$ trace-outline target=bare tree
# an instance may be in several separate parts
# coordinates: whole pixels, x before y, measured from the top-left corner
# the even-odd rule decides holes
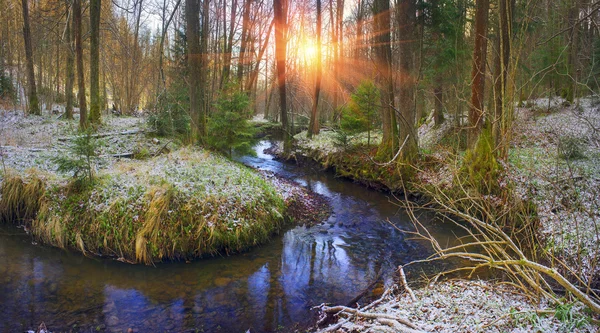
[[[391,33],[389,0],[375,0],[372,7],[374,28],[373,35],[373,46],[377,71],[377,77],[381,92],[381,110],[383,129],[383,137],[377,153],[379,157],[384,159],[392,157],[394,152],[398,147],[398,141],[396,117],[394,109],[394,94],[392,74],[391,43],[390,33]]]
[[[33,56],[30,27],[28,5],[27,0],[22,0],[23,26],[23,32],[25,48],[26,58],[27,71],[28,75],[28,91],[29,105],[28,112],[37,115],[41,115],[36,88],[35,75],[33,63]]]
[[[199,0],[185,0],[186,33],[188,52],[188,80],[190,104],[190,113],[192,121],[192,140],[203,140],[205,130],[204,125],[205,121],[201,111],[202,106],[201,88],[202,66],[202,57],[200,43],[199,4]]]
[[[310,139],[314,135],[319,133],[318,105],[321,88],[322,72],[322,58],[321,51],[322,53],[321,36],[322,32],[321,31],[322,20],[321,15],[321,0],[317,0],[317,67],[317,74],[315,87],[314,100],[311,112],[309,128],[308,127],[307,135]]]
[[[77,67],[78,87],[78,96],[80,111],[80,129],[83,130],[88,127],[87,110],[85,91],[84,69],[83,62],[83,58],[82,37],[81,33],[82,29],[81,0],[74,0],[73,5],[73,22],[75,42],[75,50]]]
[[[90,123],[97,125],[101,122],[100,107],[99,82],[99,54],[100,30],[101,0],[90,0],[90,100],[91,98],[90,107]]]
[[[481,0],[477,2],[477,7],[475,17],[475,44],[473,54],[473,58],[471,96],[471,103],[469,113],[468,146],[473,147],[478,137],[482,127],[483,119],[483,110],[484,98],[486,63],[487,41],[487,26],[489,11],[489,0]]]
[[[291,140],[289,132],[287,115],[286,82],[286,61],[287,43],[286,39],[287,23],[287,7],[286,0],[273,0],[274,11],[275,31],[275,46],[277,74],[277,78],[279,93],[281,119],[284,135],[284,151],[287,155],[291,148]]]
[[[66,43],[66,71],[65,94],[66,99],[65,114],[65,119],[73,119],[73,101],[74,103],[73,89],[75,77],[74,64],[73,35],[73,23],[71,19],[69,19],[71,16],[71,7],[69,3],[67,3],[67,17],[65,33]]]

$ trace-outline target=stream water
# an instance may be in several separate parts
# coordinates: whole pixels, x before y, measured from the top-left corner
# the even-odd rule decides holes
[[[313,167],[302,167],[277,161],[262,151],[271,144],[263,140],[257,147],[258,156],[240,158],[244,164],[274,172],[327,197],[334,213],[325,221],[313,227],[292,227],[274,238],[272,242],[239,255],[201,260],[190,263],[165,263],[152,267],[86,257],[79,254],[32,244],[30,237],[11,227],[0,228],[0,332],[22,332],[36,329],[43,321],[50,331],[127,331],[130,327],[135,332],[161,331],[184,332],[258,332],[291,331],[304,328],[313,323],[316,314],[310,307],[323,303],[345,304],[370,285],[380,270],[385,284],[393,283],[393,274],[398,265],[427,256],[431,252],[427,244],[411,239],[390,224],[408,230],[413,225],[389,195],[373,191]],[[454,232],[444,225],[429,220],[426,224],[441,243],[455,240]],[[443,267],[428,265],[425,269],[436,271]]]

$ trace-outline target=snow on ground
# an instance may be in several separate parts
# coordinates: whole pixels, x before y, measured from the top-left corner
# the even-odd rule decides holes
[[[402,331],[389,325],[389,318],[398,318],[406,320],[416,326],[419,330],[427,332],[583,332],[598,332],[598,327],[589,323],[589,318],[582,314],[582,305],[578,303],[565,305],[555,309],[544,301],[534,303],[511,286],[497,284],[487,281],[476,281],[454,280],[434,284],[414,291],[415,301],[406,293],[399,294],[385,293],[380,303],[373,307],[365,306],[364,313],[379,315],[383,319],[368,319],[361,315],[353,316],[342,314],[338,323],[345,322],[338,329],[332,330],[334,324],[317,332],[397,332]],[[401,327],[408,327],[397,323]]]
[[[0,115],[0,160],[2,169],[11,169],[21,174],[32,168],[42,171],[53,173],[57,167],[51,159],[63,155],[70,154],[69,148],[71,144],[70,138],[78,134],[78,120],[59,120],[57,115],[45,114],[41,116],[24,115],[22,111],[9,111],[1,110]],[[100,156],[95,167],[99,170],[110,168],[118,159],[111,156],[116,154],[145,152],[149,155],[153,154],[166,144],[145,134],[147,130],[144,118],[130,117],[118,117],[109,115],[102,118],[103,124],[96,133],[102,135],[127,131],[140,131],[136,134],[124,135],[111,135],[103,137],[97,139],[99,147],[97,152]],[[60,178],[64,175],[55,175]]]
[[[517,109],[517,118],[509,160],[509,177],[516,184],[515,192],[523,198],[532,200],[537,205],[540,222],[540,232],[546,243],[546,249],[559,258],[565,260],[575,273],[587,283],[591,279],[600,277],[600,110],[600,106],[589,99],[582,99],[578,105],[564,106],[561,100],[540,99],[529,103],[531,107]]]
[[[343,143],[341,142],[340,133],[333,130],[323,129],[319,134],[314,135],[312,139],[307,139],[307,132],[303,131],[295,135],[296,145],[300,150],[309,151],[317,151],[324,156],[341,152],[345,149]],[[366,145],[370,142],[371,145],[379,145],[382,138],[382,132],[379,130],[375,130],[370,132],[370,139],[368,133],[366,132],[359,133],[355,135],[348,135],[347,146]]]

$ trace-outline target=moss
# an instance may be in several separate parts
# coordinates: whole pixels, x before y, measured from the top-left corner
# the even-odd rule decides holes
[[[492,194],[498,192],[498,183],[497,179],[500,171],[500,167],[495,156],[493,141],[491,130],[485,129],[480,135],[474,148],[466,151],[461,169],[458,176],[462,178],[459,181],[467,184],[482,194]]]

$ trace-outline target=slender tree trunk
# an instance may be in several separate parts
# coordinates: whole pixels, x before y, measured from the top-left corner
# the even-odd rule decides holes
[[[381,91],[381,111],[383,130],[383,137],[377,153],[378,157],[382,159],[387,159],[392,157],[398,146],[398,134],[395,111],[394,110],[394,95],[392,69],[390,27],[390,13],[389,0],[375,0],[373,3],[373,12],[374,32],[373,45],[377,75],[378,84]]]
[[[237,0],[232,0],[232,5],[230,19],[229,35],[226,43],[225,52],[225,56],[223,69],[223,73],[221,79],[220,86],[222,89],[224,84],[228,81],[230,73],[231,67],[231,63],[233,47],[233,38],[235,27],[236,19],[235,21],[237,6]]]
[[[29,106],[28,113],[36,115],[41,115],[41,110],[40,110],[36,87],[35,75],[33,63],[33,56],[29,18],[28,5],[27,0],[22,0],[23,24],[23,32],[25,48],[27,68],[28,78],[28,92]]]
[[[493,133],[495,145],[502,156],[506,156],[508,152],[508,133],[512,119],[512,112],[508,112],[512,107],[507,88],[511,53],[512,19],[512,5],[508,2],[511,0],[499,0],[499,35],[497,39],[497,55],[495,63],[495,83],[494,87],[495,93]]]
[[[87,109],[85,90],[84,70],[83,59],[82,38],[81,34],[82,28],[81,5],[81,0],[74,0],[73,7],[73,11],[75,46],[76,61],[77,65],[78,89],[78,96],[80,112],[80,130],[84,130],[88,128]]]
[[[487,42],[487,26],[489,11],[489,0],[481,0],[477,2],[477,7],[475,17],[475,41],[472,72],[471,103],[469,113],[469,125],[467,141],[469,147],[473,147],[478,137],[482,127],[483,120],[483,112],[484,102],[486,62]]]
[[[209,64],[208,51],[210,7],[210,0],[202,0],[202,23],[200,41],[201,62],[200,91],[200,113],[198,119],[199,128],[198,131],[203,141],[207,135],[206,123],[208,111],[209,92],[208,73]]]
[[[578,62],[579,40],[579,35],[580,26],[579,22],[580,0],[574,0],[572,4],[569,8],[568,17],[571,28],[569,32],[569,42],[568,65],[569,74],[571,77],[570,85],[567,91],[566,98],[569,102],[573,102],[577,97],[577,89],[579,78],[579,70],[580,70]]]
[[[319,134],[319,124],[318,105],[320,94],[321,89],[322,71],[322,59],[321,51],[322,53],[321,42],[321,28],[322,24],[321,9],[321,0],[317,0],[317,68],[315,89],[314,100],[311,112],[310,123],[307,134],[310,139],[314,135]]]
[[[241,39],[240,50],[238,58],[237,71],[237,76],[238,84],[243,88],[243,77],[244,71],[246,64],[246,52],[248,40],[250,21],[250,8],[253,0],[245,0],[244,5],[242,21],[242,32]]]
[[[72,21],[69,15],[71,11],[68,4],[67,6],[67,18],[65,34],[66,40],[66,71],[65,96],[66,99],[65,116],[66,119],[73,119],[73,102],[74,98],[73,93],[73,89],[75,77],[74,68],[74,57],[73,42]]]
[[[90,100],[90,124],[99,125],[101,121],[100,107],[99,76],[99,54],[100,30],[101,0],[90,0]]]
[[[277,75],[277,80],[278,84],[281,119],[284,136],[284,153],[287,154],[291,151],[291,139],[288,126],[287,113],[286,69],[286,57],[287,43],[286,39],[287,21],[287,5],[284,0],[274,0],[273,3],[274,9],[275,31],[275,44]]]
[[[188,52],[188,78],[190,105],[190,114],[192,121],[192,141],[198,141],[203,139],[202,134],[204,130],[202,127],[204,122],[201,118],[201,105],[202,101],[201,94],[202,57],[199,39],[200,30],[199,17],[199,0],[185,0],[186,33]]]
[[[262,61],[265,52],[269,44],[269,41],[272,29],[274,25],[274,21],[272,21],[266,33],[265,40],[262,45],[257,58],[257,62],[253,70],[250,75],[250,77],[246,85],[246,91],[250,91],[251,88],[256,84],[258,77],[260,66],[260,62]]]
[[[437,126],[441,125],[444,121],[443,110],[443,85],[440,83],[438,83],[434,89],[435,108],[434,109],[434,124]],[[438,79],[438,82],[442,81]]]
[[[400,118],[399,123],[399,142],[404,144],[403,150],[401,154],[403,162],[410,162],[418,153],[418,140],[415,128],[416,123],[415,96],[415,85],[416,83],[414,65],[414,58],[415,44],[417,40],[415,31],[416,21],[416,0],[404,0],[399,3],[397,14],[398,25],[399,29],[400,43],[400,57],[399,104]]]

